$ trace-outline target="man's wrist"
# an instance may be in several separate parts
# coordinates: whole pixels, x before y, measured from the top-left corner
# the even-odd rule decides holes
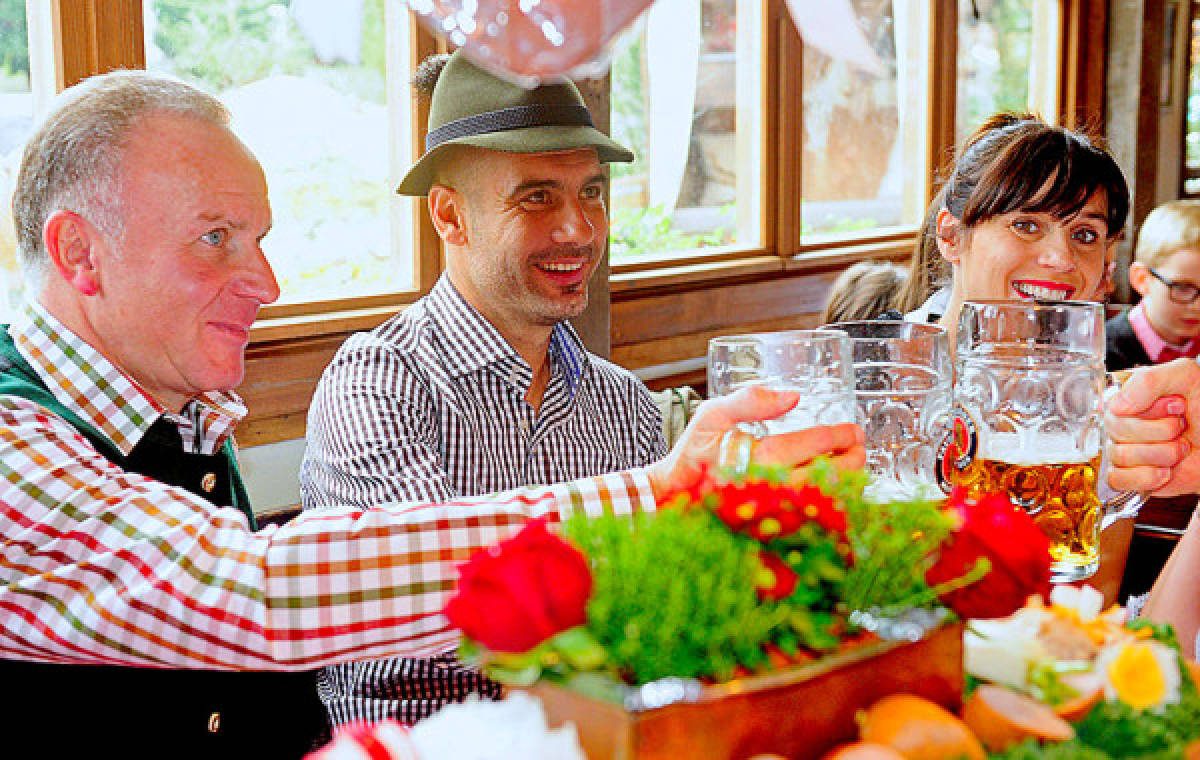
[[[647,467],[645,473],[650,486],[655,503],[661,502],[668,490],[670,466],[670,460],[674,457],[669,453],[665,458]]]

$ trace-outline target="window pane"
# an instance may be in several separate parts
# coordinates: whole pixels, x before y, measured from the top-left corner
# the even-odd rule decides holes
[[[11,215],[8,211],[22,151],[32,125],[33,107],[30,78],[29,41],[24,0],[0,0],[0,158],[0,199],[5,204],[0,225],[0,321],[9,321],[21,299],[22,282],[17,262],[16,239]]]
[[[759,245],[761,87],[761,3],[748,0],[660,0],[617,44],[612,62],[611,124],[614,137],[636,153],[634,164],[612,164],[612,193],[611,256],[616,261],[728,245],[744,248]]]
[[[882,65],[879,73],[867,73],[810,45],[803,46],[803,75],[802,238],[806,244],[837,236],[876,234],[898,226],[915,224],[920,220],[926,170],[926,87],[924,83],[928,50],[928,3],[915,0],[849,0],[859,28],[836,31],[839,36],[862,34]]]
[[[407,290],[413,287],[413,246],[411,200],[394,195],[399,172],[411,162],[407,48],[409,16],[400,0],[153,0],[145,5],[147,68],[174,74],[220,97],[233,114],[233,128],[264,165],[275,224],[262,245],[280,281],[283,303],[326,300]]]
[[[1188,196],[1200,196],[1200,19],[1193,15],[1191,22],[1191,29],[1189,41],[1189,70],[1186,106],[1185,165],[1184,193]]]
[[[956,135],[958,145],[989,116],[1000,111],[1031,111],[1053,122],[1057,117],[1055,110],[1057,79],[1056,65],[1058,28],[1060,13],[1058,0],[959,0]]]

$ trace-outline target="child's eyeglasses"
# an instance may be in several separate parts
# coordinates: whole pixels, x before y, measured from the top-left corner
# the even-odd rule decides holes
[[[1165,278],[1153,269],[1148,267],[1148,271],[1157,279],[1168,287],[1169,297],[1173,302],[1181,304],[1189,304],[1195,301],[1200,295],[1200,287],[1189,283],[1185,283],[1173,282]]]

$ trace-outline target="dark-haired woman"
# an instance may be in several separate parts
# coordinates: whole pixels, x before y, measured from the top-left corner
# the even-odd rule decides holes
[[[911,289],[902,295],[900,306],[911,320],[936,321],[948,329],[953,346],[961,303],[969,299],[1103,299],[1107,283],[1105,276],[1112,248],[1124,225],[1130,200],[1125,180],[1113,157],[1082,133],[1051,125],[1029,115],[1000,114],[989,119],[967,142],[939,196],[940,204],[935,213],[931,207],[924,234],[933,238],[919,241],[909,278],[909,286],[934,283],[943,285],[916,308],[912,302],[925,294]]]
[[[1110,287],[1109,264],[1130,207],[1127,182],[1112,156],[1086,135],[1047,123],[1029,114],[999,114],[990,118],[969,138],[927,216],[914,254],[907,285],[897,304],[909,320],[940,323],[949,333],[951,351],[955,345],[959,312],[964,301],[978,299],[1104,300]],[[1132,519],[1119,520],[1102,533],[1100,570],[1090,583],[1103,592],[1108,603],[1115,602],[1132,533]]]

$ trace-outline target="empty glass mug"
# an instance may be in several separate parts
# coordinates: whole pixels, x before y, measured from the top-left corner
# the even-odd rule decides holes
[[[1021,301],[968,301],[963,305],[958,326],[954,418],[940,453],[941,472],[947,486],[962,485],[974,495],[1000,491],[1029,513],[1050,540],[1054,582],[1076,581],[1092,576],[1098,568],[1100,530],[1118,516],[1113,505],[1130,506],[1130,494],[1119,494],[1106,511],[1100,489],[1104,443],[1103,406],[1107,378],[1104,366],[1105,346],[1103,305],[1090,302]]]
[[[941,498],[943,494],[937,478],[937,447],[945,436],[951,414],[953,376],[947,334],[940,326],[899,321],[857,321],[831,324],[825,327],[847,332],[852,344],[857,420],[864,430],[868,469],[872,475],[866,496],[882,501],[918,498]]]
[[[802,397],[794,408],[780,417],[760,423],[739,423],[736,433],[727,435],[722,445],[722,464],[744,471],[752,456],[753,442],[768,435],[799,431],[815,426],[855,421],[851,342],[845,332],[816,329],[739,335],[714,338],[709,343],[707,363],[709,397],[721,397],[746,386],[759,385],[778,390],[799,391]]]

